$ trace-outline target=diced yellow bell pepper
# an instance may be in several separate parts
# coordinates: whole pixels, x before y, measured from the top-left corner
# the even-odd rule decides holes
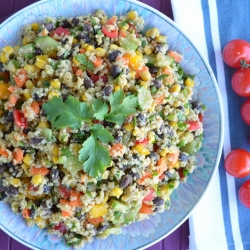
[[[26,154],[23,159],[23,162],[28,165],[30,166],[32,161],[32,159],[30,155],[28,154]]]
[[[36,56],[36,59],[35,66],[41,69],[45,69],[45,67],[48,63],[48,55],[38,55],[40,56]]]
[[[142,145],[140,144],[139,145],[135,145],[133,148],[132,146],[132,150],[134,150],[138,152],[138,153],[142,155],[146,155],[146,156],[150,154],[150,151]]]
[[[98,218],[103,216],[107,214],[108,212],[108,206],[105,202],[104,205],[102,202],[101,204],[97,204],[92,207],[89,212],[90,218]]]
[[[116,187],[111,190],[109,195],[112,196],[114,196],[118,198],[122,195],[123,191],[120,187]]]
[[[131,57],[129,62],[129,66],[131,69],[136,71],[137,70],[138,70],[142,62],[142,56],[140,55],[136,55],[138,54],[135,55]]]
[[[127,132],[131,132],[134,128],[134,127],[133,123],[127,123],[123,125],[123,127]]]

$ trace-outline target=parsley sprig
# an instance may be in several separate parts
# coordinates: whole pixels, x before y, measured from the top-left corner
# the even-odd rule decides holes
[[[94,69],[94,65],[91,61],[87,59],[86,55],[82,54],[77,54],[75,57],[77,61],[81,63],[81,68],[84,70],[88,69],[88,70],[92,71]]]
[[[126,120],[127,116],[135,114],[138,101],[136,96],[132,95],[126,96],[121,89],[110,96],[110,100],[109,104],[100,100],[95,99],[91,107],[70,95],[64,103],[60,97],[54,97],[42,106],[47,116],[47,118],[51,123],[54,128],[59,129],[66,127],[69,127],[73,129],[77,129],[81,128],[83,122],[90,124],[90,136],[83,142],[82,147],[79,152],[78,158],[80,162],[84,162],[83,167],[84,171],[88,173],[92,177],[96,178],[100,176],[111,163],[111,158],[107,149],[103,144],[107,144],[113,141],[114,139],[110,132],[100,124],[93,124],[92,121],[93,118],[97,119],[101,121],[105,120],[122,125]],[[68,150],[63,149],[62,154],[68,156],[69,154]]]

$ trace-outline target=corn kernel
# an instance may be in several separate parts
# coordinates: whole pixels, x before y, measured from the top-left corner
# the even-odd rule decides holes
[[[45,69],[45,67],[48,63],[48,56],[46,55],[38,55],[40,56],[36,56],[36,59],[35,66],[41,69]]]
[[[131,72],[130,70],[130,77],[131,79],[135,79],[136,73],[136,72],[132,70]]]
[[[0,54],[0,59],[2,63],[5,63],[10,59],[3,53]]]
[[[185,80],[185,83],[184,81],[185,86],[194,87],[194,80],[189,77]]]
[[[31,24],[31,27],[34,32],[37,32],[39,28],[39,24],[38,23],[35,23]]]
[[[109,198],[109,194],[107,193],[105,193],[103,201],[103,203],[106,203],[107,202]]]
[[[97,204],[95,205],[91,208],[89,212],[90,218],[98,218],[103,216],[107,214],[108,212],[108,205],[106,204]]]
[[[18,178],[14,178],[10,180],[10,184],[16,187],[20,186],[21,182],[22,181]]]
[[[42,174],[35,174],[32,178],[31,180],[32,184],[36,186],[37,185],[41,184],[43,182],[44,178]]]
[[[2,50],[3,53],[9,55],[11,55],[14,51],[14,49],[10,46],[5,46]]]
[[[55,145],[52,150],[52,154],[55,156],[58,156],[59,154],[59,147],[56,145]]]
[[[138,70],[141,65],[142,61],[142,56],[140,55],[135,54],[137,55],[132,56],[129,62],[130,69],[131,67],[133,71],[134,69],[135,71]]]
[[[154,101],[153,101],[151,106],[148,110],[149,112],[153,112],[154,111],[156,106],[157,106],[157,103]]]
[[[86,51],[91,52],[92,52],[96,49],[91,45],[89,45],[86,47]]]
[[[59,157],[57,156],[52,156],[52,160],[54,164],[58,164],[60,161]]]
[[[147,53],[145,54],[150,55],[153,51],[152,47],[148,45],[146,45],[143,49],[144,53]]]
[[[118,198],[123,194],[123,190],[119,187],[116,187],[111,190],[109,195],[112,196],[114,196]]]
[[[48,122],[46,122],[40,121],[38,125],[39,128],[49,128],[49,126]]]
[[[74,56],[72,60],[72,61],[75,66],[80,66],[81,64]]]
[[[128,30],[129,28],[129,27],[128,23],[123,23],[123,25],[119,25],[120,29],[123,30]]]
[[[88,98],[87,98],[86,94],[84,94],[81,96],[81,100],[84,102],[87,102]]]
[[[80,46],[84,49],[86,49],[89,44],[85,43],[84,43]]]
[[[144,71],[140,73],[140,76],[142,80],[147,82],[148,81],[150,80],[151,76],[150,72],[146,71]]]
[[[178,84],[174,84],[169,90],[170,93],[176,92],[180,92],[181,88],[182,87]]]
[[[131,20],[133,20],[137,18],[138,16],[138,15],[137,11],[130,11],[129,13],[128,11],[127,17]]]
[[[35,219],[35,221],[36,223],[43,222],[43,219],[39,216],[38,215]]]
[[[78,39],[74,38],[73,39],[73,44],[75,44],[79,43]]]
[[[121,86],[117,84],[116,86],[115,84],[115,90],[114,88],[115,92],[121,89]]]
[[[159,36],[160,34],[159,30],[157,28],[153,28],[149,30],[146,32],[146,37],[148,37],[155,38]]]
[[[100,47],[99,47],[95,49],[95,55],[97,56],[104,57],[106,54],[106,50]]]
[[[34,65],[28,64],[24,66],[25,71],[29,74],[31,74],[39,71],[39,69]]]
[[[175,129],[179,128],[178,127],[177,122],[173,121],[172,121],[168,124]]]
[[[153,131],[149,131],[147,135],[148,139],[149,139],[149,143],[151,143],[155,141],[155,133]]]
[[[28,89],[32,89],[34,86],[33,82],[31,80],[27,80],[25,83],[25,88]]]
[[[32,98],[31,92],[27,89],[25,91],[24,89],[23,95],[25,99],[25,100],[29,100],[27,99]]]
[[[160,36],[156,37],[155,41],[159,43],[163,43],[162,44],[166,43],[166,36],[162,35],[158,35]]]
[[[163,156],[167,156],[166,155],[168,152],[169,151],[165,148],[159,152],[160,156],[165,157]]]
[[[60,89],[61,87],[61,83],[59,79],[56,79],[50,82],[50,86],[56,89]]]
[[[32,161],[32,159],[30,155],[28,154],[26,154],[23,159],[23,162],[28,165],[30,166]]]
[[[110,46],[110,50],[117,50],[118,48],[119,47],[115,44],[111,44]]]
[[[58,97],[59,95],[59,93],[57,91],[53,90],[51,91],[49,91],[48,94],[48,99],[50,100],[54,98],[52,97]]]
[[[147,90],[148,88],[148,83],[144,81],[141,81],[140,84],[140,86],[145,87]]]
[[[21,166],[21,167],[25,172],[26,174],[29,169],[29,165],[28,165],[25,163],[24,162]]]
[[[74,143],[73,145],[72,143],[72,148],[71,149],[73,154],[77,155],[78,151],[81,149],[81,145],[76,143]]]
[[[29,44],[27,36],[24,36],[22,40],[22,44],[23,46]]]
[[[178,161],[174,167],[174,168],[178,169],[180,166],[180,161]]]
[[[150,151],[142,145],[140,143],[139,145],[135,145],[137,146],[132,147],[132,150],[134,150],[138,152],[138,153],[142,155],[146,155],[146,156],[150,154]]]
[[[127,132],[131,132],[134,128],[134,127],[133,123],[127,123],[123,125],[123,127]]]

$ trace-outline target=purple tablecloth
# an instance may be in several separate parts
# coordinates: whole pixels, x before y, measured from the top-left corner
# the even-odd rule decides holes
[[[148,248],[147,250],[188,250],[188,238],[189,232],[188,223],[187,221],[171,234],[163,240]],[[8,17],[17,11],[32,3],[39,1],[37,0],[0,0],[0,23]],[[6,234],[0,229],[0,250],[29,250],[29,248],[16,241],[10,237]],[[142,0],[141,2],[145,3],[156,9],[160,11],[172,19],[173,18],[170,0]]]

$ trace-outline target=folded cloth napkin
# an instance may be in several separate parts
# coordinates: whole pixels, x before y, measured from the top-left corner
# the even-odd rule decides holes
[[[226,173],[224,167],[224,160],[230,151],[237,148],[243,148],[250,151],[249,138],[249,126],[244,123],[241,116],[240,111],[242,105],[246,99],[238,96],[233,91],[231,85],[231,80],[236,69],[232,69],[223,62],[222,53],[223,49],[228,42],[233,39],[243,39],[250,42],[250,0],[171,0],[174,18],[175,21],[180,28],[193,42],[193,43],[208,61],[212,68],[218,83],[223,103],[225,122],[224,128],[225,134],[223,151],[218,170],[207,191],[195,209],[189,221],[190,231],[190,250],[203,250],[250,249],[250,210],[242,205],[238,198],[238,191],[241,186],[250,176],[243,178],[234,178]]]

